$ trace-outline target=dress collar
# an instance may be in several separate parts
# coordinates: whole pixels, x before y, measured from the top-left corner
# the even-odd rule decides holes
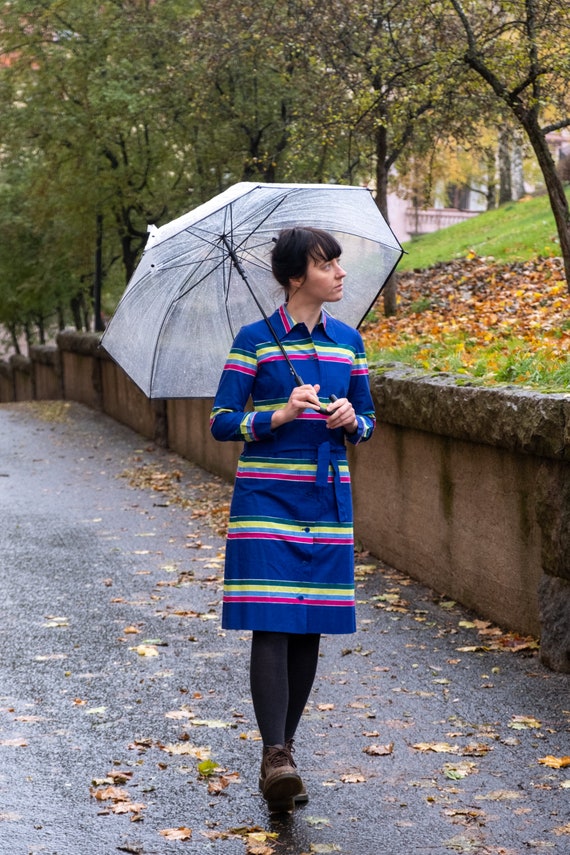
[[[283,324],[285,336],[299,323],[292,317],[287,307],[287,303],[280,306],[278,310],[280,318]],[[321,309],[321,315],[319,320],[315,326],[315,328],[320,324],[322,324],[324,331],[327,332],[327,323],[331,316],[323,309]]]

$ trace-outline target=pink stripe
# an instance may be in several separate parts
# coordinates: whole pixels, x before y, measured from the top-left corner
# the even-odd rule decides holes
[[[298,603],[302,605],[334,606],[336,607],[341,606],[350,607],[354,605],[354,600],[345,601],[343,600],[324,600],[310,599],[305,597],[300,602],[295,595],[290,598],[272,597],[240,596],[235,596],[224,594],[224,602],[229,603],[243,603],[245,602],[256,603],[293,604]]]
[[[279,313],[284,326],[286,332],[289,333],[292,328],[289,321],[287,314],[283,306],[279,306]]]
[[[285,359],[282,354],[277,354],[269,356],[263,357],[259,359],[259,364],[268,362],[285,361]],[[295,352],[290,354],[290,358],[297,360],[308,360],[314,358],[312,354],[299,354]]]
[[[250,421],[249,426],[251,434],[255,440],[258,440],[258,436],[255,431],[254,423],[256,414],[253,414],[253,415]]]
[[[348,546],[353,544],[353,538],[344,538],[340,539],[320,537],[310,538],[305,538],[289,535],[264,533],[255,531],[246,533],[242,532],[233,532],[230,530],[227,535],[227,539],[246,539],[250,538],[259,539],[277,540],[308,545],[314,543],[324,545],[339,545]]]
[[[259,479],[273,479],[280,480],[303,481],[311,481],[315,480],[315,474],[307,475],[290,475],[280,474],[262,473],[255,470],[246,470],[236,473],[237,478],[251,477]],[[332,481],[334,479],[330,478],[328,479]]]
[[[255,376],[257,370],[237,365],[233,363],[226,363],[225,370],[230,370],[245,374],[249,376]]]
[[[304,482],[311,482],[315,480],[315,474],[307,475],[294,475],[274,474],[257,472],[256,470],[243,470],[236,474],[235,478],[248,478],[291,481]],[[340,480],[341,483],[350,483],[350,477],[341,475]],[[329,474],[328,479],[328,483],[333,483],[334,477]]]

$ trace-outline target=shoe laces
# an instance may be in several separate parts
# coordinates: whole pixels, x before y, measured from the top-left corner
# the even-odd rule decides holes
[[[266,757],[265,759],[266,765],[274,768],[287,765],[291,765],[291,758],[289,753],[285,747],[279,746],[270,746],[266,748]]]

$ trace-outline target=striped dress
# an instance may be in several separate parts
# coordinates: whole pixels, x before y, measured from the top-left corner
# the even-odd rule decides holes
[[[270,424],[272,412],[286,404],[295,381],[264,320],[243,327],[236,337],[222,374],[211,416],[211,432],[218,441],[244,440],[244,448],[238,462],[227,537],[222,620],[223,628],[300,633],[347,633],[355,631],[354,550],[350,478],[344,440],[356,444],[371,437],[375,422],[363,344],[359,332],[324,312],[311,334],[303,323],[296,324],[283,305],[269,318],[303,382],[320,386],[319,397],[325,406],[331,394],[351,400],[357,416],[358,430],[350,436],[342,429],[331,430],[326,427],[326,417],[307,409],[295,420],[272,430]]]

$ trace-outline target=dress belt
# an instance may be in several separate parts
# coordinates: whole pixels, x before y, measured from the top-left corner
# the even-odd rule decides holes
[[[333,480],[336,503],[340,521],[347,522],[351,520],[351,512],[350,491],[341,489],[339,458],[344,459],[346,452],[344,447],[331,446],[330,442],[323,442],[317,448],[317,460],[316,487],[326,487],[328,483],[329,466],[332,466],[334,474]]]

